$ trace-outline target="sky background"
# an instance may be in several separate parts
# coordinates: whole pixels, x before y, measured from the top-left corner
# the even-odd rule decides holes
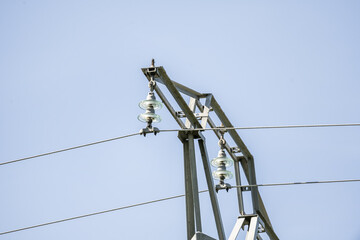
[[[153,57],[157,66],[164,66],[170,78],[200,92],[213,94],[235,127],[304,124],[359,123],[360,85],[360,2],[335,0],[253,1],[185,1],[118,1],[112,0],[92,1],[78,0],[48,1],[2,0],[0,4],[0,161],[4,162],[28,156],[137,132],[145,125],[136,119],[142,111],[137,103],[145,98],[148,92],[147,81],[140,69],[149,66]],[[138,136],[4,166],[0,166],[0,232],[184,193],[182,145],[174,132],[144,137]],[[360,178],[359,146],[360,142],[360,127],[338,127],[330,128],[247,130],[238,131],[254,157],[258,183],[269,183]],[[276,234],[282,239],[300,240],[331,239],[360,240],[360,183],[344,183],[259,188]],[[0,240],[121,239],[186,239],[185,198],[167,201],[0,236]],[[218,193],[226,235],[230,234],[238,216],[236,190]],[[213,237],[217,237],[208,194],[200,194],[203,232]],[[161,129],[179,128],[164,107],[159,113],[163,120],[155,126]],[[218,150],[217,140],[212,132],[205,132],[210,159],[215,157]],[[199,168],[199,190],[206,188],[203,170]],[[250,201],[249,193],[245,193],[245,201]],[[251,205],[246,205],[246,212],[250,213]],[[236,184],[233,178],[229,183]]]

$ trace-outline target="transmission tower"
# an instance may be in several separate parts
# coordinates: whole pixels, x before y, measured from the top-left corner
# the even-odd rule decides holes
[[[218,157],[211,162],[219,168],[212,174],[204,137],[201,133],[201,129],[206,128],[207,124],[212,128],[217,128],[209,113],[213,111],[222,123],[222,127],[227,128],[234,127],[231,123],[212,94],[208,93],[202,94],[170,79],[162,66],[156,67],[153,59],[151,66],[142,70],[149,82],[150,91],[146,100],[140,104],[142,108],[147,109],[145,113],[140,115],[139,119],[148,123],[147,127],[141,130],[142,134],[152,133],[156,134],[159,130],[153,127],[152,123],[160,120],[154,110],[160,105],[155,99],[153,92],[154,90],[175,120],[183,130],[178,132],[178,137],[183,144],[185,187],[187,240],[208,240],[215,239],[202,232],[202,228],[200,210],[199,195],[195,155],[195,141],[197,140],[199,146],[209,194],[218,235],[219,240],[235,240],[241,230],[246,231],[246,240],[251,240],[262,239],[259,233],[265,232],[271,240],[275,240],[279,239],[274,231],[257,187],[241,188],[237,188],[237,195],[239,215],[237,219],[234,219],[234,226],[230,236],[226,238],[223,225],[217,197],[218,190],[228,190],[231,186],[225,183],[225,179],[230,177],[231,173],[226,170],[226,165],[234,162],[236,185],[241,186],[240,168],[242,168],[247,180],[250,185],[256,185],[256,179],[254,159],[235,129],[227,129],[228,134],[236,145],[231,147],[225,140],[223,136],[226,131],[222,130],[213,130],[219,140],[220,149]],[[245,213],[244,208],[243,191],[251,191],[252,214]],[[182,111],[176,111],[164,94],[157,83],[164,85],[179,106]],[[220,180],[219,184],[214,186],[212,175]],[[184,94],[190,97],[189,103],[186,102],[181,94]],[[225,150],[231,158],[231,159],[226,158]],[[200,99],[205,99],[205,104],[201,103]]]

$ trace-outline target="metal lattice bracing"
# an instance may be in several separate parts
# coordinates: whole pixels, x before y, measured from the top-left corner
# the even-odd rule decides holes
[[[189,131],[180,131],[178,136],[183,144],[184,152],[184,163],[185,183],[186,205],[187,231],[188,239],[213,239],[202,233],[196,167],[194,144],[196,139],[199,145],[208,188],[218,234],[219,240],[226,240],[216,193],[212,177],[204,136],[200,133],[199,129],[205,128],[207,124],[212,128],[217,128],[209,113],[214,112],[222,123],[225,128],[234,127],[223,111],[213,95],[208,93],[203,94],[193,90],[174,81],[170,80],[163,67],[157,67],[153,66],[141,69],[149,81],[153,79],[158,83],[163,84],[167,89],[182,111],[176,111],[161,90],[158,84],[155,85],[154,89],[173,117],[182,129],[188,129]],[[250,187],[253,210],[253,214],[245,214],[244,208],[242,188],[237,188],[237,194],[239,210],[239,215],[232,232],[228,239],[234,240],[241,229],[248,225],[246,240],[255,239],[262,239],[258,234],[259,224],[268,235],[270,239],[275,240],[279,239],[273,229],[261,197],[258,191],[257,187]],[[253,157],[236,131],[229,129],[228,133],[237,146],[230,147],[226,142],[224,147],[234,162],[236,184],[241,186],[240,169],[241,167],[250,185],[256,185],[256,177]],[[181,93],[190,97],[189,103],[186,103]],[[218,130],[213,131],[220,140],[221,135]],[[204,105],[199,100],[204,98],[205,101]],[[196,107],[201,113],[195,113]]]

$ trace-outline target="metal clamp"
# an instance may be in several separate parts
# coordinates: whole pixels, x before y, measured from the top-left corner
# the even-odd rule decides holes
[[[161,131],[157,128],[155,127],[150,126],[152,127],[147,127],[142,129],[139,131],[140,135],[144,135],[145,138],[146,136],[146,134],[150,133],[154,133],[155,136],[157,136],[155,135]]]
[[[219,190],[223,190],[224,189],[228,192],[232,187],[230,184],[222,182],[221,181],[219,185],[218,183],[215,187],[215,190],[217,194]]]
[[[184,112],[182,111],[177,111],[176,113],[176,117],[181,118],[185,118],[186,116]]]

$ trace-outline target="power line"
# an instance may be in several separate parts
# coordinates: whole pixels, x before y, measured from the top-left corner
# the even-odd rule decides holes
[[[169,197],[159,199],[140,203],[111,209],[92,213],[87,214],[73,217],[59,220],[45,223],[31,226],[17,229],[4,232],[0,232],[0,235],[3,235],[21,231],[36,228],[54,224],[73,220],[92,216],[107,213],[126,209],[154,203],[169,200],[178,198],[183,197],[186,195],[184,194],[180,194],[182,195],[177,195]],[[202,190],[204,191],[199,191],[200,194],[209,190]]]
[[[121,139],[137,135],[139,135],[139,133],[133,133],[135,134],[131,134],[117,137],[99,141],[81,145],[76,146],[59,150],[45,153],[41,154],[18,159],[0,163],[0,166],[3,165],[14,163],[22,161],[31,159],[45,156],[63,152],[72,150],[76,149],[90,146],[103,143]]]
[[[309,184],[313,184],[330,183],[337,183],[352,182],[356,182],[360,181],[360,179],[351,179],[349,180],[338,180],[320,181],[301,182],[277,183],[265,184],[247,185],[243,185],[231,186],[231,188],[240,188],[255,187],[259,187],[276,186],[295,185]]]
[[[356,126],[360,126],[360,123],[350,123],[348,124],[322,124],[302,125],[292,125],[272,126],[263,126],[243,127],[225,127],[207,128],[203,129],[203,128],[190,129],[191,130],[197,131],[218,130],[245,130],[266,129],[270,129],[291,128],[306,128],[327,127],[343,127]],[[165,129],[164,130],[160,130],[160,132],[164,132],[183,131],[189,131],[189,129]]]
[[[245,130],[264,129],[268,129],[291,128],[303,128],[326,127],[343,127],[356,126],[360,126],[360,123],[351,123],[349,124],[324,124],[302,125],[294,125],[272,126],[264,126],[242,127],[225,127],[209,128],[201,129],[203,128],[189,129],[168,129],[160,130],[160,132],[164,132],[187,131],[197,131],[220,130]],[[141,134],[139,133],[135,133],[127,135],[99,141],[82,145],[77,146],[59,150],[41,154],[23,158],[18,159],[0,163],[0,166],[3,165],[14,163],[35,158],[41,157],[53,154],[59,153],[76,149],[90,146],[98,144],[112,141],[133,136]]]
[[[150,201],[125,206],[111,209],[92,213],[77,216],[54,221],[40,224],[22,228],[11,230],[4,232],[0,232],[0,235],[3,235],[12,233],[26,230],[45,226],[59,223],[78,219],[106,213],[122,210],[126,209],[140,206],[168,200],[184,197],[186,194],[179,194],[181,195],[176,195],[168,197]],[[360,181],[360,179],[351,179],[347,180],[338,180],[322,181],[300,182],[279,183],[263,184],[249,185],[233,186],[230,188],[253,187],[262,187],[273,186],[294,185],[309,184],[332,183],[358,182]],[[208,192],[210,190],[203,190],[198,192],[200,193]]]

